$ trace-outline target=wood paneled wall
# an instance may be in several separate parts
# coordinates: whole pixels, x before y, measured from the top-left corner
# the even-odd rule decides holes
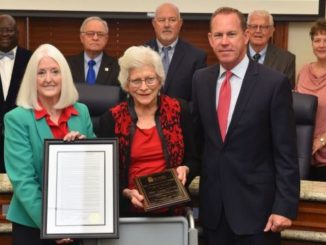
[[[51,43],[57,47],[66,55],[76,54],[82,51],[82,46],[79,39],[79,29],[83,19],[81,18],[62,18],[52,17],[48,18],[40,17],[18,17],[17,21],[20,33],[20,45],[29,49],[34,50],[41,44],[46,43]],[[119,58],[127,48],[133,45],[141,45],[150,39],[154,37],[154,32],[151,24],[151,20],[113,19],[107,19],[110,28],[109,41],[106,51],[112,56]],[[208,64],[212,64],[216,62],[216,58],[209,45],[207,38],[207,34],[209,30],[209,20],[184,20],[184,22],[180,36],[186,40],[203,49],[208,53]],[[282,48],[287,49],[288,35],[288,22],[279,22],[275,24],[276,30],[272,42]]]

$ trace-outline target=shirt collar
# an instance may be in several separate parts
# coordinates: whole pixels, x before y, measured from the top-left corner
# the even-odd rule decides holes
[[[86,64],[88,64],[88,61],[93,60],[96,62],[97,65],[101,60],[103,55],[103,53],[102,51],[99,55],[92,59],[88,56],[86,52],[84,52],[84,59]]]
[[[158,47],[159,52],[162,52],[162,47],[163,49],[164,45],[160,43],[158,39],[156,39],[156,40]],[[178,41],[178,37],[174,42],[167,46],[170,46],[173,51]]]
[[[66,121],[73,115],[77,115],[79,114],[77,110],[72,105],[63,109],[61,116],[61,118],[66,119]],[[34,110],[35,119],[38,120],[39,120],[49,115],[45,108],[44,108],[40,102],[39,103],[41,107],[41,110]]]
[[[249,63],[249,59],[247,55],[245,55],[241,62],[231,69],[232,74],[236,76],[241,79],[243,79],[247,70]],[[226,70],[222,65],[220,65],[220,69],[219,78],[225,74]]]
[[[249,53],[250,57],[252,57],[257,53],[249,43]],[[268,44],[258,53],[262,56],[266,56],[265,55],[267,51]]]

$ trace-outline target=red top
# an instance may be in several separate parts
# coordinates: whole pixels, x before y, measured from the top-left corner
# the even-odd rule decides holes
[[[40,120],[40,119],[45,117],[45,119],[55,139],[62,139],[69,131],[68,125],[67,122],[73,114],[74,115],[78,115],[78,111],[72,106],[68,107],[63,109],[57,124],[53,122],[50,118],[50,116],[46,110],[46,109],[42,107],[42,110],[34,110],[34,113],[36,120]]]
[[[141,129],[137,127],[136,128],[131,148],[131,163],[129,169],[128,189],[135,189],[134,177],[138,176],[142,176],[163,171],[166,167],[162,147],[161,141],[157,130],[155,126],[149,129]]]

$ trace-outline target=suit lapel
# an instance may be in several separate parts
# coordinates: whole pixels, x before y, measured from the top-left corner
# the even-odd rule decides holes
[[[266,54],[264,62],[264,65],[271,67],[273,66],[273,63],[276,58],[277,54],[278,53],[274,52],[274,48],[270,43],[267,48]]]
[[[102,84],[109,80],[109,76],[111,72],[111,64],[109,59],[103,52],[103,55],[100,67],[98,73],[96,81],[96,83],[101,84],[102,82]]]
[[[149,41],[146,45],[147,46],[159,53],[158,47],[157,43],[155,39],[153,39]]]
[[[2,84],[1,75],[0,78],[0,83],[1,81],[0,88],[0,103],[4,103],[5,102],[4,99],[3,91]],[[7,97],[9,95],[9,91],[8,90],[8,94]]]
[[[76,59],[76,66],[74,70],[79,70],[79,72],[75,72],[75,75],[77,79],[73,82],[78,82],[78,83],[82,82],[85,83],[86,81],[85,75],[84,52],[80,53],[78,59]]]
[[[49,126],[47,124],[45,118],[43,118],[39,120],[34,120],[35,122],[36,127],[39,137],[42,143],[43,141],[44,143],[44,139],[54,138],[53,137],[53,135],[51,131]],[[31,115],[34,119],[34,113],[32,109],[31,111]]]
[[[231,136],[232,132],[236,127],[244,110],[247,105],[248,102],[252,95],[252,91],[254,88],[257,81],[258,68],[258,64],[250,60],[248,68],[245,75],[235,107],[230,124],[228,130],[225,140],[226,143],[228,139]]]
[[[172,59],[170,63],[169,69],[166,78],[166,82],[164,88],[164,92],[166,92],[173,81],[173,73],[174,75],[177,71],[178,67],[180,67],[179,65],[182,61],[186,51],[183,49],[182,42],[181,43],[180,39],[176,45]]]
[[[206,83],[207,83],[207,85],[205,84],[205,93],[202,94],[206,97],[202,98],[202,99],[207,101],[205,105],[207,105],[204,107],[208,108],[208,115],[213,115],[211,116],[207,117],[211,119],[211,122],[207,125],[213,125],[212,130],[213,130],[211,135],[209,136],[213,137],[213,141],[211,142],[216,142],[216,138],[217,139],[219,144],[223,144],[218,121],[216,107],[216,97],[217,83],[219,72],[219,66],[217,65],[212,67],[209,73],[207,73],[207,78],[206,76],[207,81],[202,81],[202,84]]]
[[[15,100],[17,96],[18,87],[20,86],[21,81],[19,81],[19,77],[23,78],[23,73],[25,69],[23,66],[27,63],[25,61],[24,63],[24,58],[21,50],[18,46],[17,48],[16,55],[14,63],[13,69],[9,86],[8,91],[7,97],[6,101],[8,102],[12,101],[12,103],[15,103],[14,99]],[[3,91],[1,87],[1,98],[4,99],[3,95]]]

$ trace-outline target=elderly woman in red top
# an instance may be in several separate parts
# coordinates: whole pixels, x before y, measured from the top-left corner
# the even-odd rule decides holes
[[[100,119],[100,128],[98,137],[110,137],[115,136],[119,138],[120,164],[120,180],[122,199],[122,215],[132,215],[143,214],[143,197],[136,188],[134,182],[135,177],[160,172],[168,168],[175,168],[179,179],[184,185],[187,180],[187,175],[196,165],[193,155],[194,151],[194,143],[191,131],[191,118],[188,107],[186,102],[160,94],[161,89],[164,84],[165,75],[160,56],[150,48],[141,46],[137,47],[133,46],[126,50],[123,56],[119,60],[120,70],[119,79],[121,86],[128,94],[128,100],[107,111]],[[179,213],[180,209],[176,208],[174,209],[162,209],[155,212],[155,215],[172,215]],[[125,209],[125,203],[133,205]]]

